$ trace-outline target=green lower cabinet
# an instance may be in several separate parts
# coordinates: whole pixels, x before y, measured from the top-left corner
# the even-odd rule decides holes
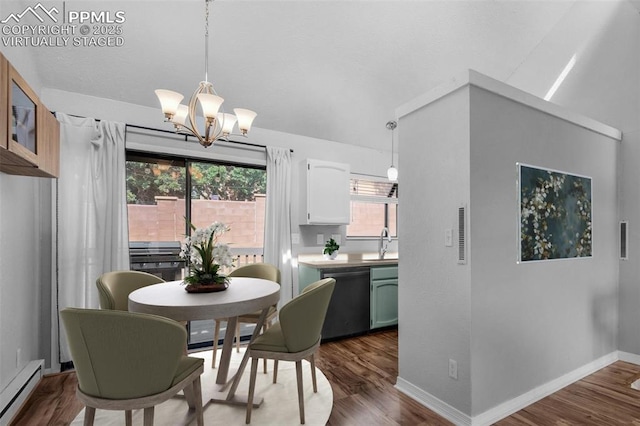
[[[299,271],[298,275],[299,281],[299,294],[304,290],[304,288],[321,279],[321,272],[319,269],[311,267],[304,265],[299,265]]]
[[[371,286],[370,309],[370,328],[373,329],[398,324],[398,270],[396,266],[390,267],[371,267]]]

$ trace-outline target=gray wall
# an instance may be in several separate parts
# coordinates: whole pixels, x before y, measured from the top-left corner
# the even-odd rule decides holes
[[[584,128],[473,86],[470,99],[471,117],[471,256],[472,386],[473,416],[570,372],[616,350],[618,261],[617,256],[617,158],[619,142]],[[516,263],[519,232],[519,211],[515,181],[517,177],[516,162],[592,177],[593,258]]]
[[[500,95],[474,85],[452,86],[451,91],[412,110],[404,108],[401,118],[403,153],[400,160],[403,204],[412,206],[401,210],[400,304],[399,377],[429,395],[424,399],[441,401],[472,418],[617,350],[617,294],[618,272],[617,247],[617,178],[619,141],[583,127],[588,120],[575,123],[553,116],[555,107],[539,111],[548,104],[498,82],[484,77],[476,82]],[[594,254],[592,258],[517,264],[519,229],[517,187],[517,161],[593,178],[593,204]],[[468,210],[468,264],[457,264],[457,247],[444,246],[445,229],[457,230],[457,209],[466,203]],[[458,380],[448,378],[448,359],[457,360]],[[404,158],[421,158],[419,163]],[[533,101],[534,108],[522,103]]]
[[[551,100],[555,103],[620,129],[623,133],[619,163],[619,194],[620,220],[629,220],[629,260],[620,261],[619,306],[619,349],[634,354],[640,354],[640,311],[637,307],[640,296],[640,198],[637,188],[640,177],[640,72],[640,16],[637,9],[629,1],[611,2],[588,2],[578,1],[515,72],[505,82],[542,98],[571,56],[576,55],[576,64]]]
[[[50,366],[50,324],[49,320],[51,305],[51,220],[52,216],[51,203],[52,179],[15,176],[0,173],[0,342],[0,391],[5,388],[24,366],[31,360],[44,359]],[[10,53],[2,52],[36,92],[40,91],[39,79],[33,69],[31,58],[26,54],[26,50],[18,51],[14,49]]]
[[[470,344],[471,340],[471,292],[470,269],[468,265],[458,265],[456,247],[444,247],[445,229],[457,230],[457,211],[461,204],[468,204],[470,191],[470,165],[468,89],[463,88],[425,108],[400,118],[399,126],[403,149],[398,168],[403,171],[398,180],[401,186],[400,201],[403,207],[399,211],[399,238],[402,255],[399,260],[399,376],[464,412],[471,412]],[[448,358],[457,360],[459,371],[458,382],[448,378]]]

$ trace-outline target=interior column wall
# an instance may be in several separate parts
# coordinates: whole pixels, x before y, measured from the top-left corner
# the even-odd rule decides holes
[[[603,135],[477,87],[471,87],[471,258],[473,263],[471,280],[472,356],[472,387],[473,415],[479,414],[613,352],[617,349],[617,299],[618,281],[617,238],[617,169],[619,142]],[[592,230],[593,252],[592,257],[517,263],[520,231],[517,179],[517,162],[589,177],[592,181]]]
[[[471,372],[470,263],[459,265],[457,246],[445,246],[445,230],[450,229],[453,235],[457,235],[458,208],[469,204],[470,175],[468,87],[458,90],[450,95],[400,118],[398,127],[402,144],[402,153],[399,163],[400,202],[402,206],[399,210],[399,239],[401,243],[401,255],[399,259],[399,378],[466,414],[471,412]],[[458,380],[448,377],[449,358],[457,363]]]

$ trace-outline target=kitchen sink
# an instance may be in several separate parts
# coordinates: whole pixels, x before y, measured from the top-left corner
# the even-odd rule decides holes
[[[398,260],[398,258],[385,258],[383,259],[362,259],[363,264],[364,263],[368,263],[389,262],[397,262]]]

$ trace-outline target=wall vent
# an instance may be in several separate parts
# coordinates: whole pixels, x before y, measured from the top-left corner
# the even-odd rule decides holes
[[[466,206],[459,206],[458,213],[458,264],[466,264]]]
[[[628,221],[621,221],[620,224],[620,260],[628,260]]]

